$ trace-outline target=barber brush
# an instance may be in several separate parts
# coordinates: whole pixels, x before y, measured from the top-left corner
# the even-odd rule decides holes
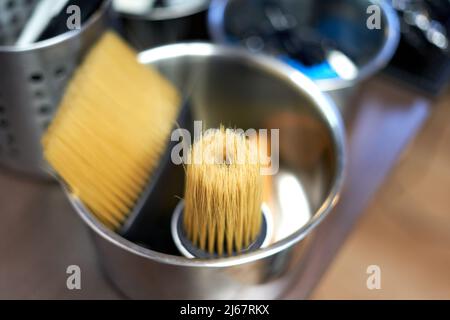
[[[180,202],[176,209],[172,218],[172,235],[175,243],[181,253],[190,258],[216,258],[236,255],[255,250],[266,245],[270,238],[270,216],[267,208],[263,203],[263,193],[264,181],[261,174],[256,140],[249,139],[244,135],[234,130],[221,128],[206,131],[199,140],[193,144],[186,169],[186,177],[184,201]]]
[[[129,222],[136,221],[146,200],[152,193],[156,179],[163,179],[161,172],[168,171],[164,157],[170,141],[170,134],[177,121],[181,106],[181,98],[175,87],[155,70],[138,63],[135,52],[113,32],[107,32],[89,53],[71,81],[58,111],[43,138],[44,155],[50,165],[75,197],[95,216],[108,227],[125,235],[132,226]],[[124,230],[125,221],[128,229]],[[126,219],[132,215],[133,219]]]

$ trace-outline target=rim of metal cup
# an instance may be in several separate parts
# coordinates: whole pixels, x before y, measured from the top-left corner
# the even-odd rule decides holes
[[[80,29],[72,30],[65,32],[54,37],[23,46],[9,45],[0,45],[0,52],[18,53],[31,51],[49,47],[68,41],[82,34],[103,17],[104,14],[111,8],[112,4],[112,0],[104,0],[99,9],[82,25]]]
[[[350,87],[368,78],[381,69],[385,67],[394,55],[400,40],[400,22],[396,12],[386,0],[366,0],[371,4],[379,6],[387,22],[385,27],[386,39],[384,44],[380,51],[375,56],[375,57],[361,67],[358,66],[358,75],[355,79],[347,80],[338,78],[330,79],[315,80],[315,82],[322,90],[329,91]],[[208,21],[209,31],[212,38],[219,43],[223,44],[227,44],[226,36],[223,27],[223,19],[227,5],[230,0],[212,0],[208,15]]]
[[[177,5],[172,7],[160,8],[156,7],[147,13],[142,14],[126,13],[120,13],[120,15],[126,18],[145,20],[156,21],[165,20],[176,19],[196,14],[208,8],[210,4],[210,0],[198,0],[193,4],[186,3]]]
[[[195,247],[186,236],[182,230],[182,221],[184,206],[184,200],[180,200],[174,211],[171,221],[171,231],[173,240],[178,250],[187,258],[204,258],[200,255],[205,255],[205,258],[212,258],[217,259],[217,258],[203,250]],[[243,249],[243,253],[252,251],[267,247],[269,245],[272,235],[273,223],[269,207],[263,203],[261,208],[261,212],[263,217],[263,225],[260,234],[257,239],[250,244],[247,248]],[[199,255],[195,255],[196,251]]]
[[[221,268],[244,264],[268,257],[294,245],[304,238],[327,216],[339,199],[344,180],[346,146],[343,120],[334,102],[324,94],[320,90],[311,80],[297,70],[283,63],[272,57],[263,55],[254,55],[241,48],[235,48],[207,43],[178,43],[159,47],[142,52],[138,56],[139,61],[146,64],[165,58],[172,58],[185,55],[204,56],[219,56],[231,58],[235,58],[243,63],[248,63],[264,70],[285,81],[287,85],[295,86],[316,105],[318,110],[327,121],[336,155],[336,171],[330,190],[322,204],[309,221],[301,228],[289,236],[266,247],[236,256],[213,259],[190,259],[183,256],[170,255],[145,248],[127,240],[105,226],[96,219],[70,190],[66,189],[72,205],[84,222],[99,236],[114,245],[135,255],[157,262],[179,266],[202,267],[216,267]]]

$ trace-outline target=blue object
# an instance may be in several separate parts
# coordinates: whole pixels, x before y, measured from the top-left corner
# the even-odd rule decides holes
[[[292,67],[300,71],[309,77],[310,79],[315,80],[328,79],[339,78],[338,74],[335,71],[331,65],[326,61],[322,62],[322,63],[310,66],[306,66],[297,60],[292,59],[288,56],[279,56],[280,59]]]

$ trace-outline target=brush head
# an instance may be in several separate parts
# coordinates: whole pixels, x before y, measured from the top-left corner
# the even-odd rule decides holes
[[[221,127],[220,129],[206,131],[200,139],[193,144],[186,170],[186,180],[183,219],[183,225],[184,233],[194,246],[213,255],[219,256],[238,254],[250,246],[259,237],[263,220],[261,208],[262,204],[263,180],[260,171],[257,144],[242,133]]]
[[[158,164],[169,140],[170,133],[176,120],[181,100],[175,88],[156,71],[138,63],[135,52],[113,32],[107,32],[89,53],[69,84],[59,109],[42,140],[45,158],[74,194],[101,222],[113,229],[118,229],[132,210],[141,193]]]

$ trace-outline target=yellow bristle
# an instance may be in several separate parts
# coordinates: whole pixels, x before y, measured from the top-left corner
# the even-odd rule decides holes
[[[231,255],[234,251],[238,253],[255,241],[260,231],[262,220],[261,205],[262,207],[263,179],[260,173],[260,168],[257,151],[252,142],[243,135],[232,130],[221,128],[217,130],[209,130],[194,144],[189,156],[190,160],[186,170],[185,205],[183,223],[185,231],[190,241],[196,246],[212,254],[216,253],[220,256],[226,254]]]
[[[166,147],[179,110],[181,100],[175,88],[155,70],[138,63],[136,53],[114,33],[108,31],[88,54],[70,82],[57,113],[42,140],[44,155],[51,166],[79,198],[104,224],[113,229],[119,228],[133,208],[143,189],[157,166]]]

